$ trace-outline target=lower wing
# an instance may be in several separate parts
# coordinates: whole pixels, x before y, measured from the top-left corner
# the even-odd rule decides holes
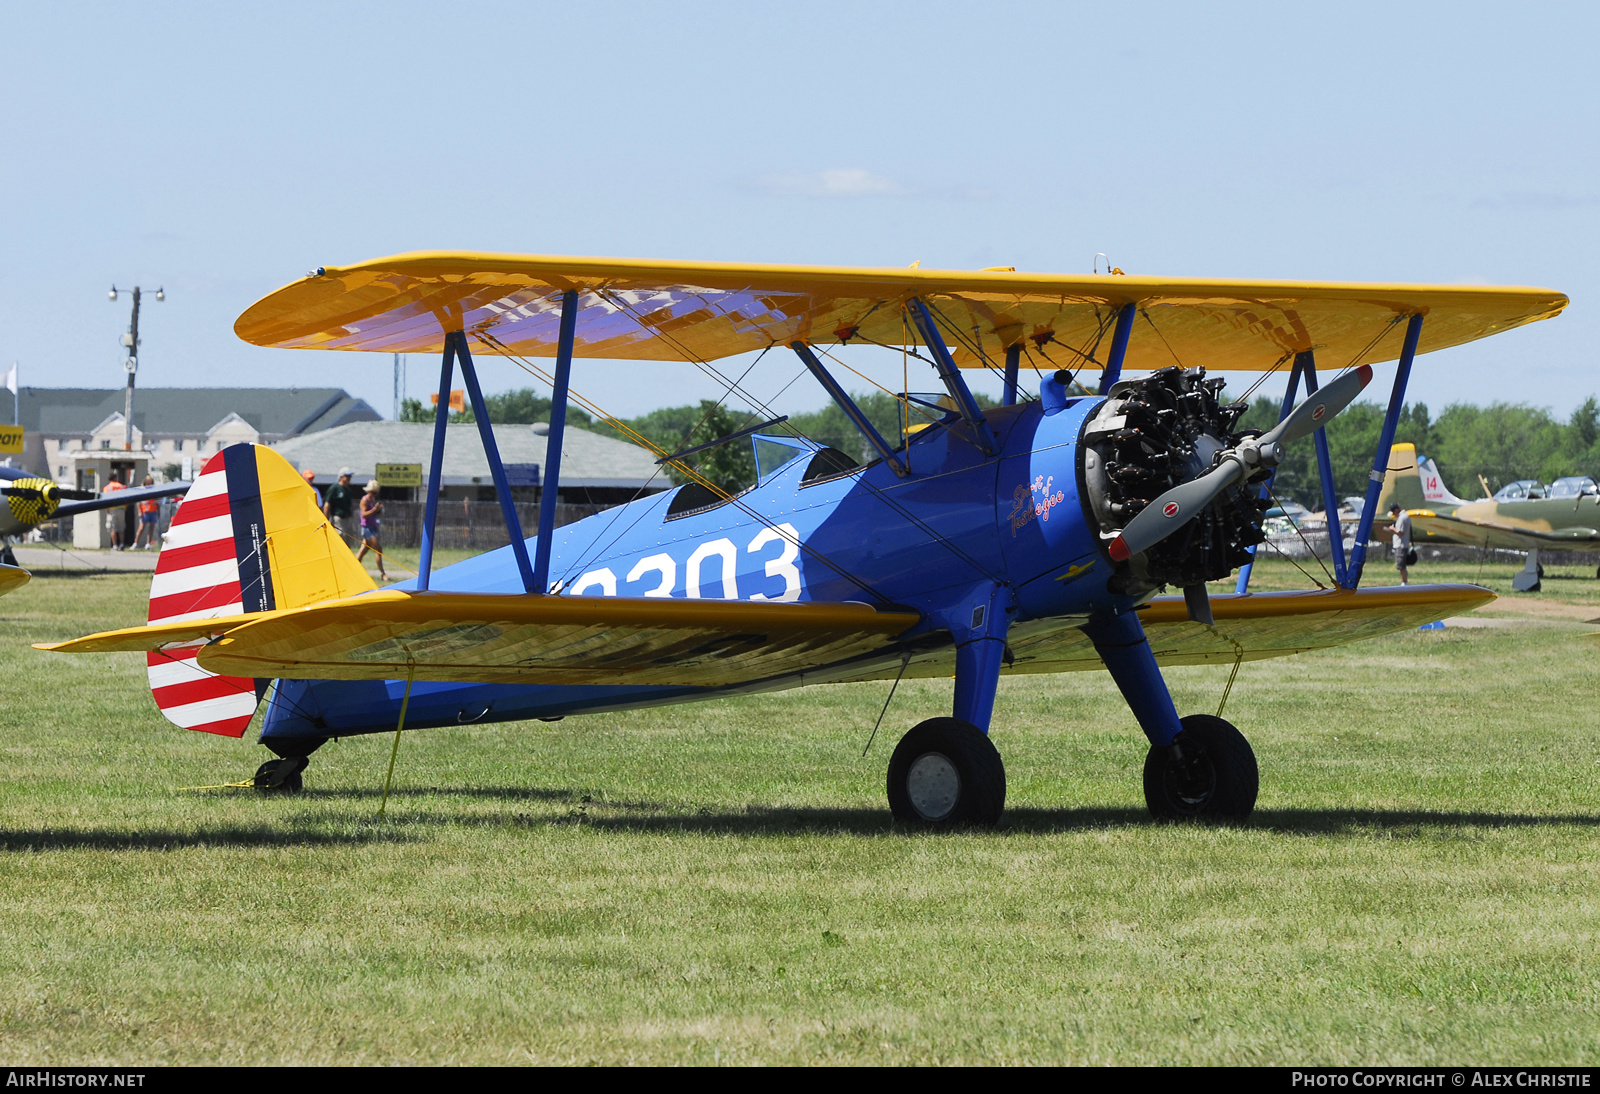
[[[358,680],[415,678],[444,682],[725,686],[809,670],[862,656],[887,645],[922,620],[917,612],[879,611],[864,603],[791,603],[654,598],[510,596],[384,590],[288,610],[113,631],[39,648],[70,652],[148,650],[209,637],[197,656],[201,668],[233,677]]]

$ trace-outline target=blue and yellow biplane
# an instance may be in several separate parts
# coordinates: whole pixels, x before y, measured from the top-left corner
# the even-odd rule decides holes
[[[179,509],[153,583],[150,624],[42,648],[73,651],[145,650],[156,701],[177,724],[240,736],[267,695],[261,742],[278,755],[256,774],[256,786],[298,788],[310,755],[330,738],[396,729],[563,716],[834,682],[954,677],[951,714],[910,728],[888,763],[888,804],[898,820],[932,827],[999,820],[1006,776],[988,730],[1001,676],[1106,668],[1149,740],[1143,787],[1154,816],[1244,819],[1257,799],[1257,762],[1243,734],[1218,716],[1178,713],[1159,666],[1242,663],[1346,643],[1435,621],[1493,599],[1475,585],[1360,588],[1371,517],[1414,357],[1559,314],[1567,298],[1547,289],[1286,282],[694,263],[425,252],[316,271],[254,303],[235,324],[244,341],[267,347],[441,354],[440,392],[417,579],[378,590],[316,508],[311,491],[271,449],[240,444],[212,457]],[[861,432],[869,463],[783,428],[755,434],[760,481],[733,497],[701,480],[553,528],[574,359],[677,360],[708,373],[759,414],[765,403],[716,369],[719,358],[773,348],[791,350]],[[1353,554],[1335,548],[1333,587],[1293,592],[1247,591],[1269,480],[1284,445],[1313,437],[1334,511],[1324,426],[1391,359],[1398,362]],[[510,546],[437,571],[432,563],[448,394],[460,369],[512,536]],[[473,354],[507,355],[549,378],[553,399],[538,536],[523,537],[479,387]],[[829,346],[872,344],[918,357],[944,388],[938,397],[900,395],[922,425],[885,438],[835,378]],[[1223,402],[1220,372],[1288,370],[1282,421],[1264,435],[1238,428],[1245,404]],[[981,409],[963,373],[983,367],[1003,378],[1003,406]],[[1238,571],[1235,593],[1209,596],[1205,585]],[[1038,369],[1038,397],[1023,393],[1022,368]],[[1319,388],[1318,361],[1338,375]]]

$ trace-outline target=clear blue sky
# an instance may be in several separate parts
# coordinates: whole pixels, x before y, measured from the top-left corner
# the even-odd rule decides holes
[[[26,385],[119,387],[127,304],[106,301],[108,285],[166,286],[168,301],[146,305],[140,386],[338,385],[390,410],[388,357],[262,350],[237,341],[231,322],[251,301],[312,268],[420,248],[772,261],[1086,271],[1099,251],[1131,273],[1528,284],[1564,290],[1574,302],[1560,319],[1420,359],[1411,394],[1438,410],[1451,401],[1521,400],[1565,413],[1599,388],[1594,301],[1600,286],[1600,18],[1595,5],[854,3],[525,5],[375,4],[9,4],[0,9],[0,202],[0,369],[19,360]],[[625,415],[718,392],[682,366],[579,363],[575,382],[609,409]],[[752,388],[775,393],[798,369],[775,355],[752,375]],[[786,411],[820,406],[822,393],[803,380],[777,402]],[[523,386],[512,366],[484,362],[487,387]],[[410,358],[410,392],[426,393],[436,361]]]

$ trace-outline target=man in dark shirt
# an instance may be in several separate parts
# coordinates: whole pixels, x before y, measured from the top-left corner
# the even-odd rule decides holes
[[[351,484],[352,469],[346,467],[340,469],[337,482],[327,490],[323,511],[353,550],[361,541],[356,528],[354,512],[358,493]]]

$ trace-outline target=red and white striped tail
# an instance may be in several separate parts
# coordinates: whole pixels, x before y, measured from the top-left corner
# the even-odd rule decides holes
[[[241,590],[241,577],[225,450],[212,456],[180,504],[164,539],[152,584],[148,619],[151,624],[236,615],[260,606],[245,607],[245,601],[254,599]],[[184,728],[241,738],[257,707],[265,681],[217,675],[197,665],[196,657],[203,640],[147,653],[148,679],[158,707],[170,721]],[[240,445],[253,461],[251,446]]]

